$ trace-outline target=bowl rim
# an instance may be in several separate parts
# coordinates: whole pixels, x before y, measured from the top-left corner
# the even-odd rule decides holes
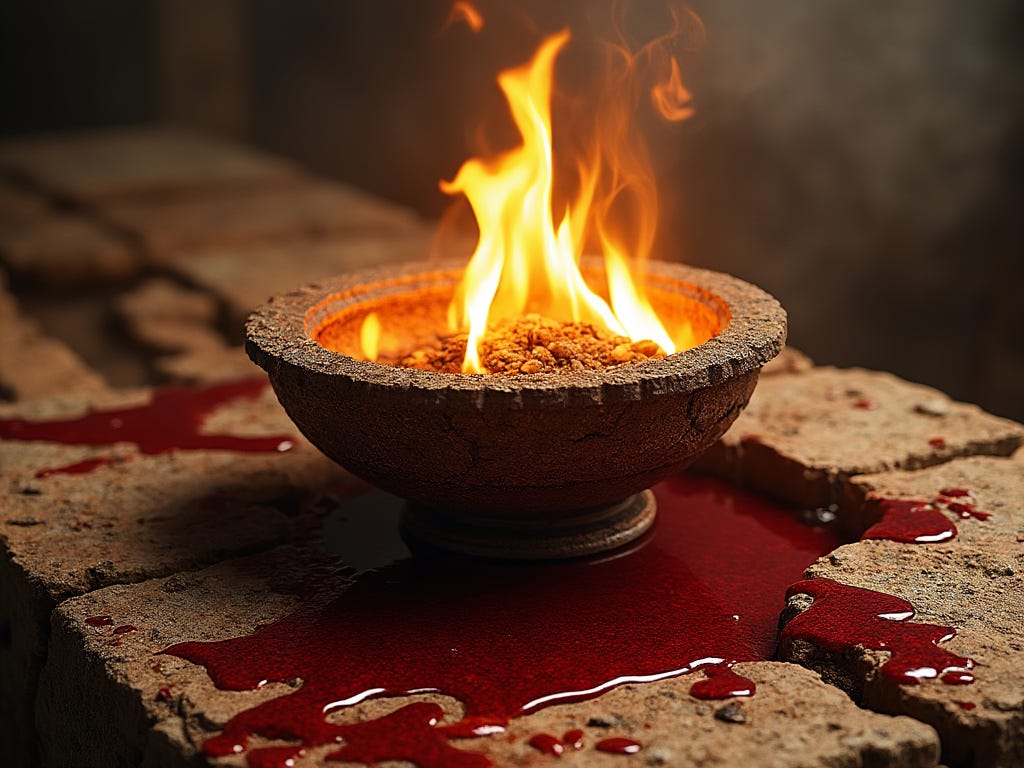
[[[763,289],[728,274],[665,261],[649,260],[643,269],[647,279],[658,279],[660,289],[671,291],[671,284],[697,290],[685,293],[707,303],[717,300],[726,306],[729,318],[721,332],[701,345],[657,359],[596,370],[507,375],[449,374],[387,365],[359,359],[329,349],[314,338],[309,326],[321,327],[325,318],[367,300],[456,281],[465,267],[465,261],[419,261],[352,271],[275,296],[251,313],[246,324],[246,351],[252,360],[271,375],[272,384],[284,366],[328,378],[347,394],[398,396],[395,402],[512,409],[599,405],[695,391],[759,369],[778,354],[786,341],[787,317],[780,303]],[[601,260],[589,259],[585,268],[603,269]]]

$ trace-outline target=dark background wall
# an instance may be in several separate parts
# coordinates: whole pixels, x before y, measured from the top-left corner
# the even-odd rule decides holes
[[[698,116],[671,131],[652,123],[652,147],[665,204],[659,254],[739,274],[775,292],[791,312],[791,341],[819,362],[887,369],[1024,420],[1024,91],[1024,6],[1013,0],[901,0],[870,3],[854,0],[809,0],[768,3],[757,0],[694,0],[708,30],[705,45],[685,60],[684,78],[695,95]],[[449,0],[217,0],[189,3],[172,0],[6,0],[0,7],[0,67],[3,73],[0,128],[4,134],[155,119],[177,119],[255,143],[433,215],[447,203],[436,187],[470,153],[480,118],[502,119],[493,73],[527,58],[542,34],[604,10],[597,2],[479,2],[489,23],[479,39],[460,28],[440,36]],[[636,2],[639,14],[661,14],[658,2]]]

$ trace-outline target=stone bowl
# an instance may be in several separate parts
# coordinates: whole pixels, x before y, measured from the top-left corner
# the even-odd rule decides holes
[[[397,327],[408,350],[411,336],[444,328],[445,310],[465,265],[420,263],[351,273],[275,297],[249,316],[246,353],[267,372],[280,402],[302,433],[326,455],[359,477],[412,502],[404,524],[409,535],[442,547],[476,554],[524,558],[573,556],[618,546],[640,535],[654,520],[653,495],[646,489],[689,465],[725,432],[750,399],[761,367],[779,353],[786,336],[786,313],[775,299],[757,287],[725,274],[661,262],[647,264],[646,288],[653,305],[669,326],[684,317],[707,342],[661,359],[592,371],[504,376],[448,374],[401,368],[360,359],[359,330],[367,313],[378,312],[387,344],[389,327]],[[583,273],[601,279],[599,262],[587,261]]]

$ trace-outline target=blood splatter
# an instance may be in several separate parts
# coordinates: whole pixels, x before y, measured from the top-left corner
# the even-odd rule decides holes
[[[911,603],[894,596],[850,586],[828,579],[811,579],[792,584],[787,593],[787,597],[802,593],[814,598],[811,607],[791,620],[779,635],[783,650],[799,639],[831,653],[843,653],[858,647],[890,652],[891,656],[880,668],[881,674],[901,684],[915,684],[924,679],[939,678],[948,684],[967,684],[973,681],[972,660],[951,653],[937,645],[954,637],[956,632],[950,627],[908,621],[916,614]]]
[[[558,738],[548,733],[539,733],[531,737],[528,743],[532,747],[543,753],[555,756],[561,756],[564,752],[564,746]]]
[[[883,499],[878,502],[882,515],[881,520],[867,529],[861,536],[861,540],[874,539],[882,539],[908,543],[936,543],[953,539],[958,533],[956,526],[928,501]]]
[[[628,738],[620,737],[612,737],[601,740],[595,745],[598,750],[603,752],[615,754],[634,754],[638,752],[642,749],[642,745],[638,742]]]
[[[725,665],[714,665],[703,669],[707,677],[694,683],[690,690],[690,695],[698,699],[711,700],[717,700],[735,697],[746,697],[753,696],[757,690],[754,682],[736,673],[729,667]]]

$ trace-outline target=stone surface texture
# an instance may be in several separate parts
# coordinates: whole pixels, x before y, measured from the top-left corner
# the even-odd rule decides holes
[[[917,469],[947,461],[958,456],[981,455],[1008,456],[1024,443],[1024,426],[986,413],[974,405],[955,402],[935,389],[901,380],[890,374],[865,370],[818,367],[806,372],[765,377],[747,408],[723,439],[699,464],[703,469],[740,482],[781,499],[808,508],[827,507],[840,502],[847,477],[896,469]]]
[[[6,288],[4,277],[0,271],[0,402],[99,392],[107,388],[102,376],[89,368],[73,350],[58,340],[45,335],[36,323],[22,314],[15,298]]]
[[[133,445],[86,446],[0,440],[0,622],[6,627],[10,642],[0,647],[0,707],[16,710],[21,727],[9,733],[13,718],[0,709],[4,741],[15,756],[28,754],[32,748],[31,713],[37,678],[45,658],[50,613],[60,601],[110,584],[134,582],[203,566],[231,556],[268,548],[287,540],[295,530],[289,515],[299,509],[304,500],[333,485],[351,483],[350,477],[296,435],[294,449],[283,453],[261,454],[211,450],[179,451],[155,456],[141,455]],[[295,431],[267,388],[260,399],[231,402],[209,416],[204,426],[215,433],[245,436],[291,434]],[[107,392],[85,399],[34,400],[22,405],[0,407],[0,418],[23,417],[38,419],[71,418],[92,406],[109,409],[144,403],[150,394]],[[114,462],[84,474],[56,474],[39,478],[41,472],[96,458]]]
[[[176,128],[154,125],[99,131],[87,131],[7,140],[0,147],[0,168],[62,198],[85,204],[144,196],[169,197],[212,188],[241,190],[252,185],[272,186],[293,183],[298,171],[286,161],[207,136]]]
[[[25,223],[6,234],[0,234],[0,256],[13,274],[23,281],[31,281],[34,285],[66,290],[79,288],[83,282],[95,283],[124,280],[137,275],[142,267],[141,254],[121,235],[93,218],[79,213],[55,213]]]
[[[309,180],[284,188],[258,188],[241,191],[208,193],[172,201],[150,200],[124,201],[101,206],[100,213],[105,220],[137,238],[149,253],[164,253],[208,246],[261,244],[267,241],[323,237],[372,232],[390,234],[420,228],[419,220],[408,210],[342,184]]]
[[[302,239],[244,247],[214,246],[171,253],[159,258],[160,264],[167,270],[188,283],[204,289],[219,300],[225,309],[227,327],[234,340],[240,342],[244,339],[244,325],[249,313],[276,294],[352,271],[373,266],[406,262],[421,262],[430,254],[431,237],[428,231],[412,232],[403,231],[387,236],[356,235],[344,238]]]

